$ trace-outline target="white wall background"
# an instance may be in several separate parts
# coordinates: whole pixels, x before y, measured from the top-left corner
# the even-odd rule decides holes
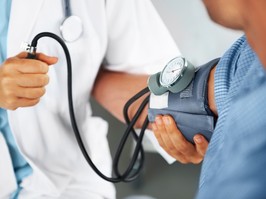
[[[194,64],[202,64],[222,55],[238,37],[242,35],[242,32],[230,30],[220,26],[211,21],[203,4],[201,0],[152,0],[155,6],[171,33],[179,47],[183,55]]]

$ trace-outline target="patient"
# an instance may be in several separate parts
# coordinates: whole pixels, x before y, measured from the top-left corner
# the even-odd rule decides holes
[[[265,166],[266,140],[265,132],[266,126],[266,76],[265,72],[266,62],[266,40],[265,36],[266,32],[265,22],[266,16],[265,10],[266,4],[265,0],[254,1],[250,0],[203,0],[211,18],[216,22],[224,26],[235,29],[243,30],[245,35],[235,42],[229,50],[225,53],[209,78],[209,104],[215,111],[217,106],[218,121],[206,153],[205,153],[208,143],[199,134],[194,137],[196,145],[188,143],[181,134],[170,116],[158,116],[155,123],[152,125],[155,134],[160,144],[167,152],[178,160],[185,163],[191,162],[196,163],[200,162],[205,155],[203,163],[197,199],[215,199],[233,198],[235,199],[266,198],[266,192],[265,188],[266,176]],[[198,149],[197,143],[204,143],[205,148]]]

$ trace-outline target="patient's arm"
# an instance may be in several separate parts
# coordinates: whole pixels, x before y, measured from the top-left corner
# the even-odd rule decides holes
[[[182,163],[192,163],[196,164],[202,161],[206,152],[208,145],[207,141],[200,133],[194,136],[195,145],[186,140],[176,125],[176,124],[172,117],[168,115],[158,115],[155,120],[155,121],[152,125],[152,129],[161,147],[168,153],[178,161]],[[211,71],[209,76],[208,83],[208,100],[209,106],[213,113],[217,116],[217,111],[215,103],[214,92],[214,78],[215,66]]]

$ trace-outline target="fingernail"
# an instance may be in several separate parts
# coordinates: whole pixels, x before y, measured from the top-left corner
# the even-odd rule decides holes
[[[170,123],[170,119],[167,117],[163,117],[163,120],[166,125],[169,125]]]
[[[200,136],[196,136],[198,135],[194,136],[194,141],[198,143],[202,143],[202,137]]]
[[[156,123],[157,125],[161,125],[162,123],[162,119],[158,117],[156,119]]]

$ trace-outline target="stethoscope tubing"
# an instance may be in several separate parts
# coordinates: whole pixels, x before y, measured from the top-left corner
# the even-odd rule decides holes
[[[142,145],[142,141],[144,134],[149,122],[147,116],[144,122],[139,137],[133,128],[140,115],[143,111],[149,100],[149,96],[147,96],[141,104],[133,118],[131,122],[128,116],[128,110],[131,104],[132,104],[138,99],[149,91],[147,87],[138,93],[129,100],[124,107],[124,115],[126,122],[128,126],[123,136],[119,145],[113,162],[114,162],[113,166],[116,177],[109,177],[102,173],[96,166],[91,159],[87,152],[79,131],[78,126],[76,122],[73,102],[72,85],[72,68],[71,57],[68,49],[64,41],[58,36],[53,33],[47,32],[42,32],[35,36],[31,44],[31,48],[35,49],[34,51],[28,54],[28,58],[34,59],[37,45],[39,39],[43,37],[49,37],[55,39],[62,47],[64,51],[66,59],[67,65],[67,81],[68,95],[69,113],[71,124],[73,130],[79,147],[84,157],[93,170],[102,178],[107,181],[115,183],[123,181],[124,182],[130,182],[138,177],[143,166],[144,158],[144,151]],[[120,157],[123,149],[130,133],[133,133],[133,137],[137,143],[134,151],[132,159],[129,164],[126,170],[121,174],[118,169]],[[138,159],[140,157],[140,161],[136,168],[134,168]]]

